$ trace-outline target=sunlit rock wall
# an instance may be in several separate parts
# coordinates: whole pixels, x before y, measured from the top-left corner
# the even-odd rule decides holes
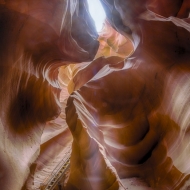
[[[59,115],[64,108],[59,100],[62,93],[58,80],[59,67],[74,62],[91,61],[96,54],[98,47],[97,34],[88,12],[86,8],[86,3],[81,1],[24,1],[11,1],[1,1],[0,10],[0,49],[0,86],[1,90],[0,97],[0,119],[1,141],[0,145],[1,155],[1,162],[0,166],[1,170],[0,181],[1,189],[6,190],[20,190],[24,184],[29,174],[35,171],[36,165],[35,161],[40,154],[44,165],[53,159],[54,155],[58,154],[60,149],[73,140],[65,123],[65,118]],[[59,116],[64,122],[57,121],[49,122]],[[64,139],[61,144],[60,135]],[[62,102],[67,98],[67,94],[66,97],[62,98]],[[68,132],[64,131],[66,127]],[[54,137],[54,143],[51,142]]]
[[[65,188],[69,190],[79,189],[86,190],[110,190],[125,189],[129,187],[124,179],[135,177],[139,178],[146,183],[147,189],[168,190],[187,189],[190,184],[189,177],[190,170],[189,161],[189,114],[190,68],[189,64],[190,58],[190,22],[189,17],[190,4],[188,0],[167,0],[163,1],[153,0],[138,1],[120,0],[101,0],[107,16],[103,29],[98,35],[95,29],[93,21],[88,11],[88,6],[86,0],[55,0],[51,1],[23,0],[6,0],[0,2],[0,89],[0,122],[1,138],[0,149],[1,153],[0,162],[0,185],[3,190],[35,189],[51,171],[42,171],[45,166],[52,163],[58,164],[65,150],[72,144],[71,164],[69,177]]]

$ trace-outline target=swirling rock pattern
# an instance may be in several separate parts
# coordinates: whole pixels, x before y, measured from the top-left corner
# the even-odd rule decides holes
[[[47,146],[48,140],[55,139],[59,142],[61,134],[66,139],[71,142],[71,138],[70,133],[64,133],[64,122],[55,121],[53,125],[54,130],[47,130],[51,125],[47,122],[59,116],[61,112],[61,106],[59,99],[61,89],[58,82],[59,67],[68,64],[68,62],[79,62],[92,60],[98,48],[97,34],[95,30],[90,17],[85,18],[89,13],[85,7],[86,3],[82,1],[24,1],[1,1],[0,8],[0,39],[1,43],[0,64],[0,83],[1,93],[0,97],[1,139],[1,176],[0,180],[1,188],[5,190],[21,189],[25,182],[30,172],[34,174],[35,168],[40,168],[34,162],[40,153],[44,159],[40,159],[45,165],[47,160],[51,161],[53,157],[51,153],[51,146]],[[54,154],[60,152],[60,146],[56,146],[58,147]],[[55,125],[59,129],[55,132]],[[65,117],[61,119],[65,122]],[[67,145],[63,143],[62,147]],[[83,31],[84,27],[87,30]],[[49,145],[53,144],[50,141]]]
[[[189,177],[189,118],[190,34],[189,15],[190,5],[189,0],[167,0],[163,1],[153,0],[138,1],[122,0],[101,0],[107,16],[103,30],[98,34],[95,29],[93,21],[88,11],[87,0],[55,0],[51,1],[43,0],[1,0],[0,5],[0,103],[0,126],[1,134],[0,152],[0,185],[3,190],[13,190],[40,188],[41,179],[52,171],[42,171],[45,166],[51,163],[58,164],[65,149],[72,143],[71,165],[69,177],[65,188],[69,190],[79,189],[86,190],[110,190],[125,189],[129,187],[124,181],[128,178],[136,177],[141,179],[146,183],[147,189],[168,190],[188,189],[190,184]]]

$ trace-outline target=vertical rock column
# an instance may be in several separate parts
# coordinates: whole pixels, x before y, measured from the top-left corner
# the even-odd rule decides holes
[[[83,124],[81,117],[79,120],[80,111],[76,100],[72,94],[68,100],[67,104],[66,113],[66,120],[70,130],[74,138],[72,147],[71,164],[71,169],[69,179],[67,184],[66,189],[70,190],[79,189],[88,190],[86,189],[99,190],[103,190],[107,189],[112,190],[120,189],[119,180],[117,179],[117,175],[114,169],[106,158],[103,146],[96,140],[92,137],[90,135],[87,128]]]

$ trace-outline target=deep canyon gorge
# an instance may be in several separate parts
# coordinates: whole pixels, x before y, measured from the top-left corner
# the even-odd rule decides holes
[[[0,0],[0,137],[0,190],[26,190],[43,189],[44,181],[68,154],[71,161],[66,180],[58,185],[60,189],[73,190],[138,190],[188,190],[190,186],[190,44],[190,0],[100,0],[106,16],[102,30],[97,32],[94,21],[89,11],[87,0]],[[130,187],[130,180],[134,181]]]

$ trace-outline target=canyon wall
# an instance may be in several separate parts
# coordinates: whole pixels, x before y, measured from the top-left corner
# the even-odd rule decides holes
[[[0,185],[3,190],[38,189],[46,176],[50,174],[53,169],[52,163],[56,166],[71,146],[70,172],[65,188],[69,190],[79,189],[86,190],[115,190],[128,188],[124,181],[133,177],[143,180],[148,188],[166,190],[188,189],[190,185],[189,175],[190,171],[189,158],[189,118],[190,64],[190,24],[189,16],[190,4],[189,0],[167,0],[163,1],[153,0],[140,1],[120,0],[100,0],[106,13],[106,20],[101,32],[97,33],[92,19],[88,10],[87,0],[40,0],[0,0],[0,7],[0,89],[0,122],[1,138],[0,149],[1,153],[0,162]],[[50,166],[48,170],[42,170],[46,166]]]

